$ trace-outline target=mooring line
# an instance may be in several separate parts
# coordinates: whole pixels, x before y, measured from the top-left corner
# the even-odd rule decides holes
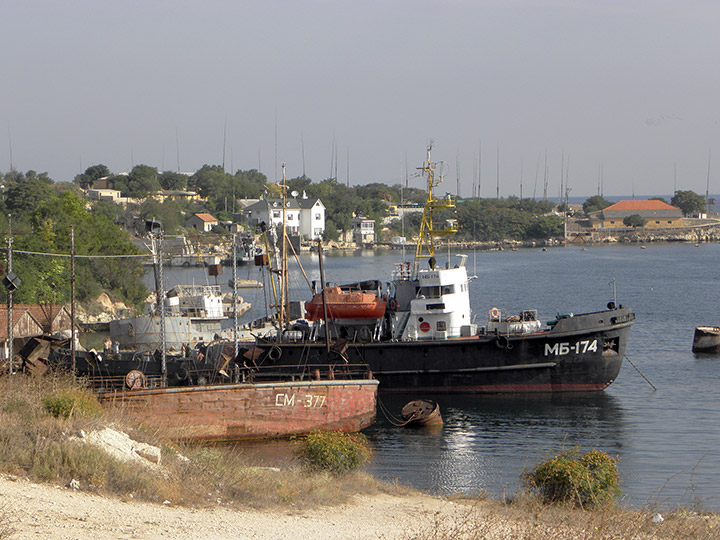
[[[387,420],[393,425],[397,427],[402,427],[406,425],[409,421],[402,421],[398,418],[393,415],[382,402],[379,396],[377,398],[377,402],[381,411]]]
[[[656,392],[658,390],[657,389],[649,380],[629,358],[626,354],[624,357],[630,364],[646,381]]]

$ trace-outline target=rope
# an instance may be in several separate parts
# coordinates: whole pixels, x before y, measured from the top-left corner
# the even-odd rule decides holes
[[[629,358],[626,354],[624,357],[630,364],[645,380],[656,392],[658,390],[657,389],[649,380]]]
[[[393,425],[397,427],[403,427],[413,420],[415,416],[415,412],[407,421],[403,421],[393,415],[382,402],[378,395],[377,401],[379,408],[385,418]]]
[[[76,253],[75,258],[100,259],[125,258],[149,258],[153,255],[140,255],[136,254],[120,255],[77,255]],[[43,256],[71,258],[71,254],[37,252],[18,250],[13,250],[14,255],[15,254],[38,255]]]

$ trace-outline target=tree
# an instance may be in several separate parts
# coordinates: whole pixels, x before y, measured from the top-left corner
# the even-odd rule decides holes
[[[8,187],[5,200],[6,209],[12,213],[25,212],[30,212],[35,210],[39,204],[48,199],[52,190],[51,186],[44,181],[38,179],[28,180],[23,177],[23,180]]]
[[[150,219],[160,221],[163,225],[165,234],[177,234],[184,225],[185,221],[183,204],[177,201],[167,200],[161,203],[154,199],[148,198],[140,205],[139,214],[143,222]]]
[[[20,182],[14,196],[13,228],[16,249],[44,253],[70,253],[70,227],[74,226],[76,251],[78,255],[135,254],[139,252],[128,235],[119,229],[103,212],[91,213],[86,208],[86,201],[74,192],[74,187],[68,183],[49,186],[39,179]],[[76,296],[81,302],[96,298],[102,290],[137,306],[145,297],[146,291],[142,281],[143,270],[138,259],[109,258],[93,259],[80,258],[76,262]],[[16,301],[24,303],[33,303],[45,298],[58,303],[68,303],[70,296],[69,284],[70,260],[65,257],[38,256],[34,257],[18,257],[14,262],[14,270],[22,280],[22,286],[16,292]],[[39,191],[41,185],[45,187],[42,198],[37,201],[27,196],[26,189],[29,185]],[[0,301],[6,296],[4,288],[0,288]]]
[[[129,174],[127,181],[126,195],[130,197],[145,197],[150,194],[161,190],[161,186],[158,177],[157,168],[146,165],[136,165]]]
[[[603,209],[613,204],[603,197],[598,195],[588,198],[583,204],[583,210],[586,215]]]
[[[189,178],[185,175],[180,173],[169,171],[165,171],[159,175],[158,179],[163,190],[186,190]]]
[[[108,167],[102,164],[94,165],[87,168],[84,173],[76,175],[73,182],[84,187],[91,186],[94,181],[100,178],[110,176],[111,173]]]
[[[642,217],[638,214],[633,214],[628,216],[623,219],[623,224],[626,226],[635,228],[640,227],[644,227],[648,221]]]
[[[459,236],[464,239],[481,241],[530,240],[544,239],[562,234],[563,219],[554,215],[550,216],[546,215],[553,205],[548,201],[534,201],[526,199],[521,200],[515,196],[504,200],[490,199],[472,199],[457,204],[457,217],[460,231]],[[444,219],[451,216],[447,213],[439,218]]]
[[[120,205],[107,201],[98,201],[93,204],[91,212],[94,214],[105,216],[108,220],[114,223],[119,223],[124,210]]]
[[[677,190],[671,200],[672,205],[680,208],[685,216],[702,213],[705,209],[705,199],[699,195],[690,190],[687,191]]]

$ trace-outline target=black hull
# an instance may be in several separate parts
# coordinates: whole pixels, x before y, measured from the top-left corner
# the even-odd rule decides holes
[[[380,383],[379,392],[387,393],[520,393],[601,391],[615,380],[621,369],[627,341],[635,315],[627,308],[581,315],[559,321],[552,330],[522,336],[504,335],[485,335],[436,341],[351,343],[343,353],[344,358],[332,350],[329,354],[323,343],[260,343],[255,347],[267,350],[267,354],[259,358],[264,366],[268,363],[299,364],[335,364],[339,370],[345,360],[352,364],[366,364]]]
[[[261,382],[268,377],[301,380],[309,378],[344,378],[345,365],[365,366],[379,382],[379,392],[404,394],[501,393],[548,393],[601,391],[613,382],[620,372],[634,315],[629,308],[621,308],[560,319],[551,329],[524,335],[482,334],[470,337],[428,341],[403,341],[349,344],[339,351],[320,342],[279,343],[271,341],[239,344],[238,361],[227,363],[233,346],[226,341],[213,343],[206,349],[203,363],[195,359],[169,358],[166,365],[169,385],[210,384],[220,381],[220,368],[236,381]],[[77,374],[95,377],[122,378],[131,370],[140,370],[149,378],[161,376],[159,355],[110,355],[101,362],[94,361],[88,353],[82,353],[76,358]],[[66,356],[62,361],[65,365],[70,359]]]

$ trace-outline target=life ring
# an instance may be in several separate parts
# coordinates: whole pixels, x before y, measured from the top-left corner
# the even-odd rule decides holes
[[[235,356],[235,350],[233,345],[228,345],[224,348],[223,353],[226,356],[232,357],[231,358]]]
[[[391,311],[395,311],[397,308],[397,302],[395,298],[390,298],[387,303],[388,307]]]
[[[182,382],[188,380],[189,376],[189,373],[186,367],[182,366],[175,372],[175,377],[178,382]]]
[[[492,320],[499,321],[500,319],[501,314],[500,310],[496,307],[493,307],[489,312],[490,319]]]
[[[364,342],[370,342],[372,339],[372,332],[370,328],[366,326],[362,326],[361,328],[360,326],[358,333],[358,337],[359,341]]]
[[[268,358],[273,361],[276,361],[280,359],[282,355],[282,350],[279,346],[274,346],[269,350],[268,354]]]
[[[127,373],[125,379],[125,383],[129,390],[135,390],[140,389],[145,387],[145,376],[141,371],[137,370],[132,370]]]

